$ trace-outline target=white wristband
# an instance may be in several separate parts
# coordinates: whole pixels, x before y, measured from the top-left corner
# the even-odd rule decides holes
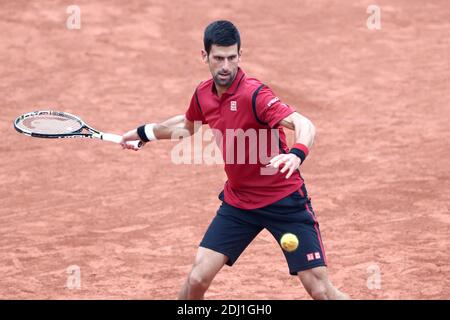
[[[150,123],[152,124],[146,124],[144,130],[147,137],[149,141],[157,140],[157,139],[154,133],[154,127],[156,124],[154,123]]]

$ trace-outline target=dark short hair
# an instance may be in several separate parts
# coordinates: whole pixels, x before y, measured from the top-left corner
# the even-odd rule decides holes
[[[213,22],[207,26],[204,32],[204,48],[208,55],[209,55],[211,48],[213,44],[221,46],[231,46],[237,43],[239,52],[241,44],[240,35],[238,30],[230,21],[224,20],[219,20]]]

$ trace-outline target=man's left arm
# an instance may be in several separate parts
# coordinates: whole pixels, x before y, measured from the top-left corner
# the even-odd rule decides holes
[[[288,154],[280,154],[271,159],[267,166],[277,168],[284,164],[280,171],[282,173],[287,172],[286,179],[288,179],[297,168],[303,163],[313,144],[316,130],[312,122],[307,118],[297,112],[294,112],[279,122],[280,125],[287,128],[295,131],[295,142]]]

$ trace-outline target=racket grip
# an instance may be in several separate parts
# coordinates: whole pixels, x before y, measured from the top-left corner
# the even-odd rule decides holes
[[[108,133],[104,133],[101,138],[102,140],[111,142],[119,144],[122,140],[122,136],[114,134]],[[133,146],[134,149],[140,149],[142,146],[142,141],[136,140],[134,141],[129,141],[128,140],[127,145]]]

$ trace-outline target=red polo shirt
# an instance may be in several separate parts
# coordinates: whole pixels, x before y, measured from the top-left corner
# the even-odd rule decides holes
[[[224,187],[224,200],[229,204],[236,207],[249,210],[264,207],[285,197],[300,188],[303,182],[298,170],[288,179],[276,169],[269,169],[265,167],[269,160],[276,154],[288,152],[285,133],[279,123],[283,119],[296,111],[291,107],[283,103],[274,94],[270,88],[262,84],[259,80],[248,77],[240,68],[230,88],[219,98],[217,94],[213,79],[202,82],[196,89],[185,117],[190,121],[201,121],[216,130],[216,140],[221,150],[225,165],[225,170],[228,178]]]

